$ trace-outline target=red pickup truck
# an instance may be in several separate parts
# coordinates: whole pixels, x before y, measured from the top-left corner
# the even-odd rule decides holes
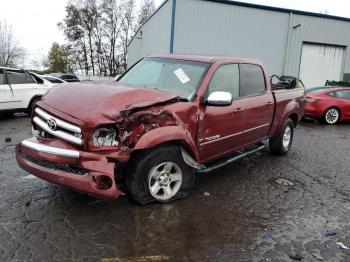
[[[285,155],[289,151],[293,138],[293,130],[303,115],[304,102],[303,97],[305,91],[301,88],[272,90],[263,65],[260,61],[230,57],[213,57],[178,55],[158,55],[145,57],[128,70],[117,82],[95,83],[76,83],[51,89],[34,108],[32,119],[34,137],[23,141],[16,148],[17,163],[25,170],[42,179],[97,197],[107,199],[115,199],[126,193],[135,203],[144,204],[154,201],[167,202],[187,196],[194,183],[195,174],[209,172],[231,162],[265,148],[263,141],[269,139],[269,147],[272,154]]]

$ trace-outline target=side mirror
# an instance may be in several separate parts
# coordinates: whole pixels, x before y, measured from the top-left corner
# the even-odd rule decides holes
[[[206,105],[215,106],[228,106],[232,104],[233,98],[231,93],[227,92],[220,91],[216,91],[216,92],[211,93],[205,102]]]

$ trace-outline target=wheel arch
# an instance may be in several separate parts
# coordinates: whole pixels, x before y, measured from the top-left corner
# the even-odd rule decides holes
[[[168,145],[175,145],[180,147],[186,150],[194,159],[198,160],[198,154],[195,143],[188,131],[179,126],[169,126],[165,127],[154,129],[147,133],[142,136],[133,149],[133,153],[150,150],[160,146]]]
[[[30,100],[27,106],[27,109],[30,109],[33,102],[37,99],[41,99],[42,95],[34,95]]]
[[[298,114],[296,113],[292,113],[292,115],[291,113],[287,119],[290,118],[293,122],[294,128],[297,127],[298,123]]]

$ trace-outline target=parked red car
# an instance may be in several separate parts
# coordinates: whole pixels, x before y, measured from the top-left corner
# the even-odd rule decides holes
[[[326,123],[331,125],[336,123],[339,121],[343,121],[350,120],[350,88],[338,87],[340,88],[327,88],[321,87],[319,88],[315,88],[308,92],[307,93],[305,99],[305,116],[324,120]]]
[[[195,173],[205,173],[265,148],[261,142],[270,138],[270,149],[273,154],[286,155],[292,145],[293,131],[304,112],[303,104],[304,88],[272,90],[262,63],[255,60],[230,57],[214,57],[167,55],[145,57],[135,65],[115,83],[72,83],[49,91],[36,106],[32,118],[34,137],[23,141],[16,148],[17,163],[25,170],[45,180],[102,198],[115,199],[126,192],[133,201],[139,204],[145,204],[153,201],[166,202],[187,196],[194,183]]]

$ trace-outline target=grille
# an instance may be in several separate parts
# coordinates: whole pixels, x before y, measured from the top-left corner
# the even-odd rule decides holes
[[[28,155],[23,153],[19,153],[19,156],[24,159],[37,165],[47,168],[59,171],[61,171],[74,174],[77,175],[83,175],[88,173],[88,170],[80,167],[72,166],[63,164],[59,164],[51,162],[50,161],[37,159]]]
[[[49,113],[38,107],[34,110],[35,114],[33,118],[33,128],[38,131],[41,136],[48,137],[57,137],[75,144],[79,145],[83,145],[83,136],[80,127],[76,126],[54,116]]]

